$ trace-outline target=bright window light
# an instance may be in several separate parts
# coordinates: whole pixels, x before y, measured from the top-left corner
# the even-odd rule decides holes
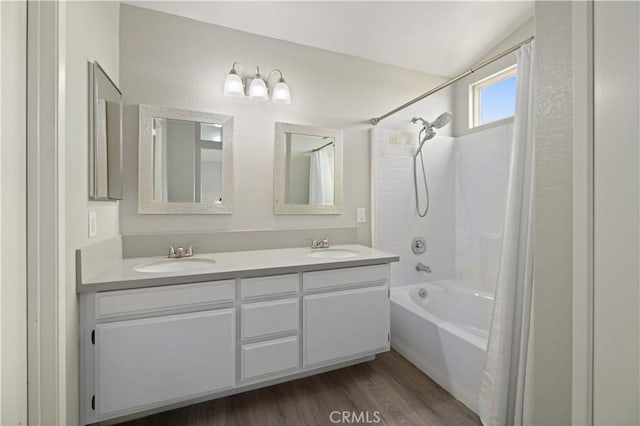
[[[515,110],[517,75],[517,69],[515,65],[510,67],[470,85],[470,128],[479,126],[514,116]]]

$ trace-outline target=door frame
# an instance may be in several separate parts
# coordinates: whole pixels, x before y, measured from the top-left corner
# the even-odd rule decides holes
[[[572,3],[573,89],[573,238],[572,357],[572,423],[588,426],[593,425],[593,386],[594,276],[594,85],[593,36],[593,0]]]
[[[27,73],[27,334],[28,424],[66,424],[66,338],[64,222],[64,158],[65,86],[64,49],[65,3],[56,1],[49,2],[27,1],[27,30],[28,34],[27,53],[28,68]]]

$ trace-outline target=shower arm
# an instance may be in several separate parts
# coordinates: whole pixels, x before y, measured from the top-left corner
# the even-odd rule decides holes
[[[375,126],[382,120],[398,112],[431,95],[447,87],[461,79],[490,64],[515,51],[524,45],[529,43],[534,40],[534,36],[531,37],[500,53],[473,67],[461,73],[442,84],[426,92],[398,107],[380,116],[370,119],[369,122]]]

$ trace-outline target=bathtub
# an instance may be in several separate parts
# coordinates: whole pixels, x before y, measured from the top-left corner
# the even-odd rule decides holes
[[[455,397],[477,413],[477,398],[487,345],[487,339],[493,304],[493,295],[461,286],[454,281],[437,281],[407,286],[393,287],[391,291],[391,346]],[[419,295],[421,289],[427,290],[425,298]]]

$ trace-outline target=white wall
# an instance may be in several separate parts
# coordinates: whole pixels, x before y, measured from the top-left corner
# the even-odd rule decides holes
[[[27,402],[26,261],[26,53],[27,19],[25,2],[0,2],[0,92],[2,101],[0,107],[0,183],[1,187],[0,198],[0,350],[0,424],[6,425],[27,424]]]
[[[640,313],[640,213],[639,199],[640,191],[639,125],[640,109],[640,8],[637,2],[595,2],[594,7],[594,172],[594,288],[593,385],[593,424],[640,425]]]
[[[417,148],[417,134],[377,128],[371,133],[373,148],[372,162],[373,172],[372,181],[374,197],[373,233],[373,244],[375,248],[400,255],[400,261],[391,265],[391,286],[404,285],[426,281],[451,279],[455,277],[455,164],[454,139],[439,136],[428,142],[423,147],[424,161],[428,182],[430,201],[430,208],[426,217],[420,218],[416,212],[413,177],[413,156]],[[427,249],[425,253],[417,255],[412,252],[411,243],[415,236],[425,237]],[[425,206],[424,188],[422,184],[422,176],[418,157],[418,174],[421,208]],[[418,261],[431,267],[431,274],[415,270]]]
[[[121,6],[121,86],[126,104],[125,113],[125,191],[121,211],[121,229],[123,233],[149,233],[187,231],[305,228],[356,226],[356,207],[370,207],[369,119],[397,106],[438,84],[445,79],[348,56],[255,35],[126,5]],[[138,111],[136,104],[151,104],[234,115],[235,210],[232,215],[216,216],[138,215],[137,211]],[[273,214],[273,148],[276,121],[344,129],[344,211],[342,215],[301,215],[277,216]],[[281,68],[292,92],[292,104],[287,106],[224,97],[222,92],[224,79],[234,61],[239,61],[249,73],[258,64],[264,73],[274,68]],[[384,122],[385,127],[416,130],[409,122],[412,115],[436,116],[451,107],[448,93],[441,93],[430,101],[405,111]],[[370,243],[370,225],[358,224],[358,241]]]
[[[457,138],[455,143],[456,159],[455,163],[456,179],[455,199],[456,235],[456,276],[462,285],[495,293],[502,244],[502,240],[513,131],[513,124],[504,124],[500,126],[482,130]]]
[[[535,222],[534,248],[535,270],[533,328],[535,373],[533,380],[535,384],[534,395],[533,424],[570,424],[571,420],[572,286],[572,75],[572,2],[535,2],[535,31],[536,35],[535,68],[536,125],[535,132]]]
[[[66,79],[66,137],[64,142],[66,179],[65,188],[66,234],[66,281],[67,285],[66,340],[67,375],[66,380],[67,404],[67,424],[78,424],[78,309],[75,276],[75,250],[91,242],[110,238],[119,234],[117,202],[88,202],[88,191],[88,61],[97,60],[117,85],[119,78],[119,2],[67,2],[66,7],[66,61],[65,65]],[[98,235],[96,239],[88,240],[88,211],[96,211],[98,219],[97,227]]]

